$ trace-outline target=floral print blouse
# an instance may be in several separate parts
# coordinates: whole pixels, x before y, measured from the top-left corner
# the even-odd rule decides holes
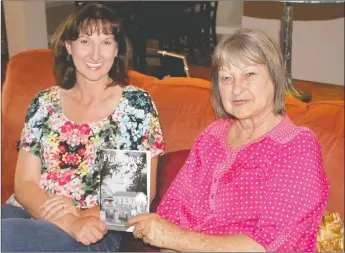
[[[27,113],[18,148],[32,153],[41,159],[42,169],[40,187],[50,194],[63,195],[71,197],[76,207],[80,209],[85,209],[98,205],[99,195],[99,176],[100,172],[96,165],[96,153],[99,148],[111,148],[125,150],[147,150],[152,152],[152,158],[162,153],[164,148],[162,132],[156,108],[149,94],[145,91],[133,86],[125,86],[119,103],[109,116],[97,122],[88,124],[78,124],[70,120],[63,114],[60,97],[60,89],[57,85],[38,93],[34,98]],[[7,203],[21,207],[12,194]]]

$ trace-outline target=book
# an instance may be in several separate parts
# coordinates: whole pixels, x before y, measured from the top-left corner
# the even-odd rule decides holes
[[[134,226],[127,228],[125,225],[128,219],[142,213],[149,213],[150,185],[151,152],[147,151],[119,150],[111,149],[100,149],[97,153],[97,159],[100,170],[100,219],[105,222],[109,230],[113,230],[131,232],[134,230]]]

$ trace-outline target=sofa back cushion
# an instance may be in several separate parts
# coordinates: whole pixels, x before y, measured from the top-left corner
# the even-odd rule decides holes
[[[300,117],[303,117],[307,109],[307,104],[295,98],[289,96],[285,96],[285,107],[286,113],[290,118],[292,121],[296,123],[297,122],[300,120]]]
[[[303,117],[298,122],[298,124],[308,127],[314,132],[321,144],[323,162],[325,170],[331,186],[327,206],[327,210],[330,212],[335,212],[339,213],[342,220],[344,221],[344,101],[320,101],[308,104],[307,110]]]
[[[51,86],[55,83],[52,70],[53,56],[50,50],[32,50],[17,54],[11,58],[7,66],[6,77],[2,90],[2,133],[1,137],[2,143],[2,154],[1,158],[2,168],[2,203],[6,200],[13,191],[14,173],[17,159],[16,142],[20,137],[21,131],[24,125],[24,121],[27,110],[35,94],[42,90]]]
[[[165,152],[171,152],[186,149],[190,149],[200,132],[215,120],[215,115],[212,108],[210,94],[210,82],[201,79],[193,78],[177,78],[173,77],[149,83],[145,83],[141,87],[150,93],[155,103],[159,113],[165,144]]]
[[[144,83],[152,83],[159,80],[158,78],[140,73],[132,70],[129,70],[128,73],[129,81],[130,85],[136,86],[141,88],[142,87],[146,84]]]

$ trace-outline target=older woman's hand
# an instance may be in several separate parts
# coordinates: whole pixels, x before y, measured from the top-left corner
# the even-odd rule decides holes
[[[170,249],[174,246],[175,242],[180,239],[183,233],[183,230],[173,223],[163,218],[157,214],[153,213],[147,213],[145,214],[141,214],[131,218],[128,220],[127,225],[129,227],[135,224],[135,228],[133,232],[134,237],[142,239],[146,243],[156,247]]]
[[[80,215],[78,210],[74,205],[71,198],[63,196],[52,196],[40,207],[41,211],[41,218],[47,220],[54,219],[52,220],[57,220],[69,213],[74,215],[77,217],[81,216]]]

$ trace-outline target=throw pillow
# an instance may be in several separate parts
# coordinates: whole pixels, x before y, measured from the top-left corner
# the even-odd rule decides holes
[[[318,230],[317,239],[317,246],[318,252],[344,252],[344,226],[342,222],[339,214],[334,212],[326,212],[323,216]]]
[[[156,196],[151,205],[151,212],[155,212],[161,200],[171,184],[189,156],[190,150],[178,150],[180,151],[170,152],[165,154],[159,158],[157,170],[157,189]]]

